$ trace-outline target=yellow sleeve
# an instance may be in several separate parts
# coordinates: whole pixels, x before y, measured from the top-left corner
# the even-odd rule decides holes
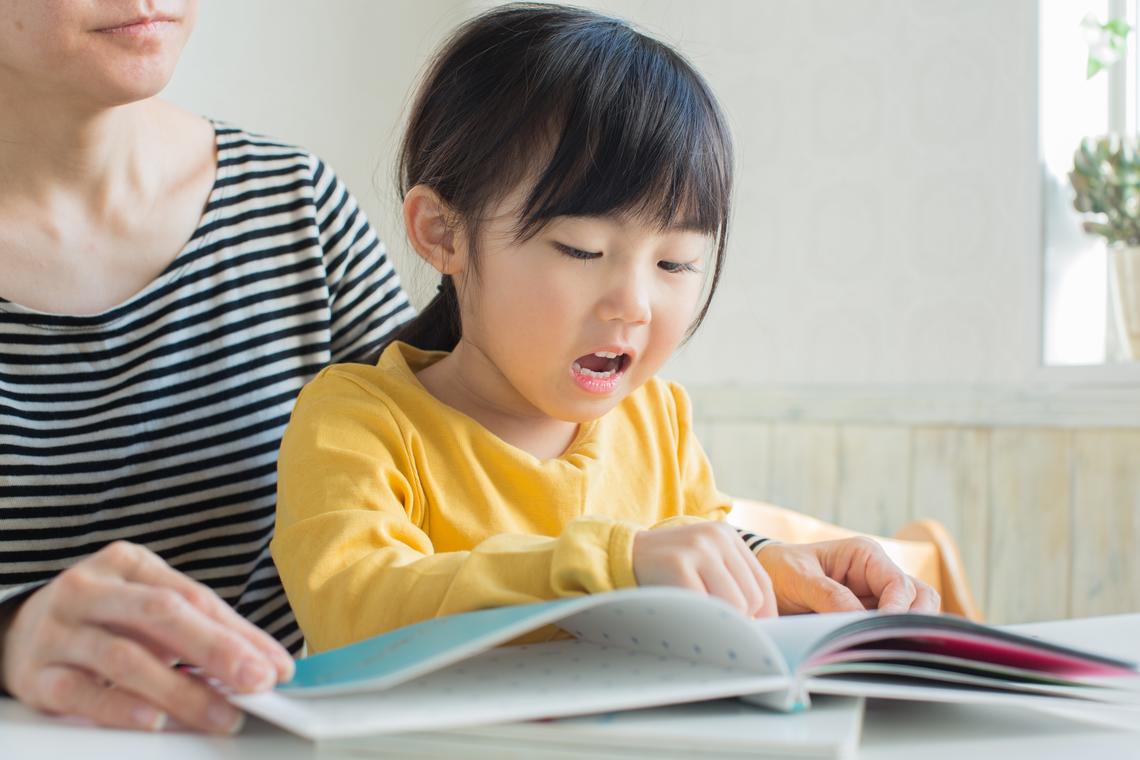
[[[279,460],[277,524],[271,550],[291,605],[312,651],[325,650],[432,617],[493,606],[521,604],[636,585],[632,569],[632,544],[638,525],[601,518],[581,518],[570,523],[558,537],[501,533],[465,551],[437,553],[422,526],[424,501],[405,433],[383,401],[363,390],[354,379],[325,371],[302,392],[284,436]]]
[[[681,385],[671,382],[666,385],[671,395],[676,424],[676,448],[682,486],[684,490],[685,514],[661,521],[652,527],[671,527],[693,524],[708,520],[724,521],[731,508],[731,499],[717,490],[711,465],[693,430],[691,401]]]

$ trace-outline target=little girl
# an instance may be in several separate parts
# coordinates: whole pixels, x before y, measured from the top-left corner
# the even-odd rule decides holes
[[[722,271],[732,178],[732,150],[723,115],[704,81],[675,51],[620,22],[581,9],[531,4],[500,7],[465,23],[443,47],[419,89],[402,147],[399,170],[408,238],[417,252],[443,275],[439,294],[383,353],[377,366],[332,365],[304,388],[285,434],[279,464],[277,529],[271,550],[311,651],[325,650],[433,616],[650,584],[683,586],[723,598],[752,616],[794,611],[878,607],[937,609],[935,592],[900,572],[872,542],[859,539],[812,546],[774,545],[724,524],[730,501],[715,490],[710,466],[693,433],[689,400],[681,387],[653,376],[703,318]]]

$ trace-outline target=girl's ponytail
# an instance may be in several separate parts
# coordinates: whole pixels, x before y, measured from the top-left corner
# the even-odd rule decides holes
[[[401,341],[422,350],[443,351],[453,351],[461,336],[461,323],[457,292],[451,275],[443,275],[436,295],[422,311],[412,320],[406,324],[392,337],[391,341]]]

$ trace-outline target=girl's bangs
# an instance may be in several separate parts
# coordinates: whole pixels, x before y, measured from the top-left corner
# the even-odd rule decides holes
[[[558,216],[596,216],[628,214],[650,221],[663,229],[684,228],[722,239],[727,227],[732,181],[731,141],[718,109],[702,80],[669,49],[648,38],[639,36],[626,42],[627,56],[588,63],[611,69],[606,76],[587,65],[553,101],[542,126],[534,130],[547,139],[524,142],[533,145],[545,142],[548,149],[536,152],[550,157],[540,170],[520,215],[519,236],[534,235],[543,224]]]

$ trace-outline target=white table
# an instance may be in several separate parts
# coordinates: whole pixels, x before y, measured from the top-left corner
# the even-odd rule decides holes
[[[1140,732],[1103,729],[1015,708],[978,707],[871,700],[868,704],[859,757],[871,760],[920,757],[924,760],[1011,760],[1024,757],[1048,760],[1052,758],[1140,758]],[[307,760],[364,756],[320,747],[252,718],[238,737],[214,738],[185,734],[146,734],[100,729],[40,715],[9,699],[0,699],[0,756],[6,760],[56,758],[192,760],[258,758],[277,760]],[[1069,643],[1127,659],[1140,660],[1140,614],[1018,626],[1019,632],[1043,635],[1062,643]],[[367,757],[384,757],[380,751]]]

